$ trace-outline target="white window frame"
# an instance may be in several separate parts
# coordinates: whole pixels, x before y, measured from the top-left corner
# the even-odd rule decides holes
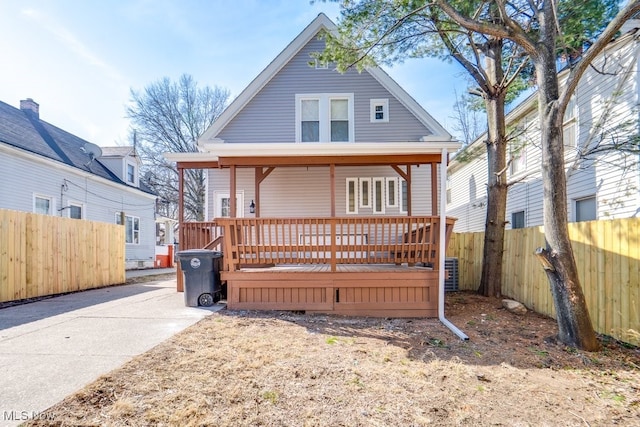
[[[372,185],[371,178],[359,178],[359,208],[372,208]],[[368,195],[366,203],[363,199],[364,199],[365,192]],[[367,185],[367,190],[365,190],[364,186],[365,182]]]
[[[115,212],[115,223],[119,225],[124,225],[125,231],[125,241],[127,245],[140,245],[140,228],[141,230],[140,222],[141,222],[139,217],[125,214],[125,223],[123,224],[121,222],[121,212]],[[127,225],[127,219],[131,218],[130,219],[132,224],[131,233],[131,242],[127,241],[129,236]],[[137,230],[136,227],[136,222],[137,224]]]
[[[39,213],[36,209],[36,203],[37,199],[49,200],[49,211],[46,213],[40,213],[40,214],[50,215],[54,215],[55,203],[55,199],[54,197],[36,193],[34,193],[33,196],[33,212],[35,213]]]
[[[72,219],[71,214],[71,207],[76,207],[80,208],[80,211],[81,215],[79,219],[85,219],[85,206],[83,203],[79,202],[72,201],[68,201],[67,206],[67,217]]]
[[[374,214],[385,214],[386,197],[385,195],[386,191],[385,182],[385,177],[378,177],[376,178],[372,178],[372,208]],[[377,187],[378,183],[380,185],[381,191],[380,195],[377,194]],[[377,210],[378,200],[381,199],[380,205],[380,209]]]
[[[526,211],[524,210],[518,210],[520,211],[515,211],[511,212],[511,228],[513,229],[526,228]],[[521,227],[514,227],[514,215],[516,215],[517,214],[522,214],[523,224],[523,226]]]
[[[405,203],[406,203],[408,207],[407,199],[409,195],[408,192],[408,184],[406,180],[400,178],[398,187],[399,209],[400,213],[406,214],[408,213],[408,209],[404,209],[404,207]],[[406,198],[403,194],[403,186],[407,186],[407,196]]]
[[[295,139],[297,143],[302,143],[302,137],[301,124],[302,112],[301,105],[303,100],[318,100],[319,104],[319,142],[330,142],[331,132],[331,100],[348,100],[348,142],[354,142],[355,138],[354,115],[354,93],[316,93],[314,94],[295,94]]]
[[[139,176],[138,165],[133,161],[126,159],[125,158],[124,177],[124,181],[128,184],[138,187],[139,185]],[[134,176],[132,181],[129,180],[129,169],[130,165],[133,169]]]
[[[399,206],[398,187],[398,181],[396,177],[386,177],[385,180],[386,206],[390,208],[396,208]],[[394,200],[390,200],[391,196],[391,192],[389,190],[393,187]]]
[[[324,70],[328,69],[328,62],[322,61],[317,58],[314,59],[315,69]]]
[[[370,123],[389,123],[389,99],[370,99]],[[376,118],[376,107],[382,106],[382,113],[383,115],[381,119]]]
[[[577,198],[573,200],[573,218],[574,222],[588,221],[597,220],[598,218],[598,204],[596,195],[591,195],[583,197]],[[595,218],[591,220],[578,220],[578,205],[583,202],[588,200],[593,200],[595,212],[594,213]]]
[[[345,210],[347,214],[358,214],[359,196],[359,178],[346,178],[345,193]],[[353,197],[353,209],[350,210],[350,190],[352,184],[354,192]]]
[[[214,211],[215,215],[214,218],[218,218],[229,217],[227,216],[222,216],[222,200],[230,198],[229,192],[220,192],[216,191],[214,194]],[[236,192],[236,217],[240,218],[244,217],[245,212],[244,203],[244,192]]]
[[[577,104],[575,95],[571,97],[564,114],[563,121],[563,143],[565,147],[577,147]],[[565,138],[566,136],[570,136],[569,138]]]

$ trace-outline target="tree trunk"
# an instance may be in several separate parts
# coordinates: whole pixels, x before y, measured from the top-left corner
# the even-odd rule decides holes
[[[589,351],[599,350],[599,344],[593,328],[580,282],[568,232],[566,177],[564,167],[563,126],[563,114],[558,110],[559,89],[555,61],[555,30],[551,28],[554,23],[550,5],[545,5],[545,11],[541,15],[541,32],[545,37],[539,44],[538,55],[534,58],[538,87],[539,112],[541,121],[542,169],[543,193],[543,220],[547,249],[538,249],[537,254],[542,263],[548,278],[556,310],[560,341],[568,345]]]
[[[505,220],[507,193],[506,166],[507,148],[505,118],[505,104],[506,90],[501,84],[503,79],[502,62],[502,40],[493,40],[488,45],[486,53],[486,69],[492,93],[486,94],[485,103],[487,112],[488,132],[486,144],[487,154],[487,186],[487,205],[481,281],[478,291],[481,295],[499,297],[501,293]]]

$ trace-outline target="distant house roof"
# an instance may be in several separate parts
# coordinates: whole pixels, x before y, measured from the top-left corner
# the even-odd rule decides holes
[[[131,186],[124,182],[102,163],[91,155],[86,148],[94,145],[87,141],[48,123],[39,119],[39,105],[31,99],[21,101],[21,109],[18,109],[0,101],[0,142],[8,145],[49,159],[92,174],[116,183],[129,187]],[[141,183],[139,190],[152,194],[152,190]],[[122,147],[127,149],[128,154],[133,147]]]
[[[125,157],[129,155],[135,151],[132,146],[115,146],[111,147],[101,147],[102,151],[102,157]]]

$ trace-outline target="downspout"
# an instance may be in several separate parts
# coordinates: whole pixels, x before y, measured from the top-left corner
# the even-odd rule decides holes
[[[461,339],[465,341],[469,339],[461,330],[448,320],[445,317],[444,309],[445,305],[445,280],[446,230],[446,197],[447,149],[443,147],[441,157],[440,198],[440,212],[439,235],[439,262],[438,273],[439,287],[438,310],[438,317],[441,323],[443,324]]]

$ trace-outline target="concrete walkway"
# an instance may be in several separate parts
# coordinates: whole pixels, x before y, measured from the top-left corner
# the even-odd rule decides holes
[[[33,417],[94,380],[153,347],[224,306],[202,307],[184,307],[184,294],[176,292],[176,279],[171,279],[85,291],[47,299],[27,304],[0,309],[0,421],[0,426],[13,426]],[[157,270],[150,270],[151,274],[157,274]]]

